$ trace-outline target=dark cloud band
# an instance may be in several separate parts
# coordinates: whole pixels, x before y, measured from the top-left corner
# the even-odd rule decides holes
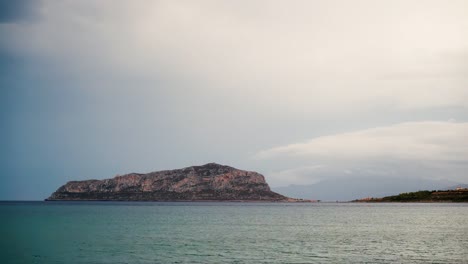
[[[14,23],[23,21],[28,20],[34,17],[35,11],[40,3],[40,0],[0,0],[0,23]]]

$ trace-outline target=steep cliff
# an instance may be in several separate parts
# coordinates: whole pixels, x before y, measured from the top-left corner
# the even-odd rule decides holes
[[[212,163],[201,166],[194,166],[181,169],[153,172],[145,174],[133,173],[121,176],[117,176],[111,179],[99,180],[71,181],[62,186],[46,200],[52,201],[57,200],[105,200],[128,201],[192,201],[215,200],[236,200],[259,201],[298,201],[271,191],[263,176],[259,173],[241,170],[226,166]]]

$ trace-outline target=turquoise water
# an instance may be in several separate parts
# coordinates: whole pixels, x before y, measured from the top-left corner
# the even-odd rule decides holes
[[[2,202],[0,206],[0,263],[367,263],[468,263],[468,204],[359,204],[329,203],[307,204],[218,203],[172,203],[74,202],[70,203],[54,202],[38,202],[10,203]]]

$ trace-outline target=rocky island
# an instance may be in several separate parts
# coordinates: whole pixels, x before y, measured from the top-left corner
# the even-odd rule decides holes
[[[160,171],[145,174],[133,173],[115,177],[111,179],[97,180],[71,181],[60,187],[45,201],[258,201],[281,202],[300,202],[305,200],[289,198],[272,191],[266,182],[264,176],[256,172],[246,171],[227,166],[214,163],[210,163],[200,166],[193,166],[181,169]]]

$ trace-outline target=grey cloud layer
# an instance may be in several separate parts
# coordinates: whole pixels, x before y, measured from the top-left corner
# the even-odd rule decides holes
[[[127,75],[145,79],[166,78],[195,83],[191,88],[208,92],[212,90],[229,95],[234,100],[243,100],[247,97],[264,106],[279,105],[282,110],[294,113],[301,112],[327,114],[340,113],[350,108],[359,111],[383,105],[393,108],[418,108],[456,106],[468,106],[467,78],[468,68],[464,60],[455,59],[468,54],[468,34],[463,34],[468,26],[467,3],[463,1],[451,1],[449,5],[439,1],[397,1],[385,2],[365,1],[301,1],[290,3],[279,1],[261,1],[232,3],[215,1],[204,1],[197,3],[186,1],[78,2],[61,2],[45,1],[38,11],[43,17],[38,23],[4,25],[0,29],[9,39],[5,40],[12,48],[57,60],[60,65],[88,75]]]

